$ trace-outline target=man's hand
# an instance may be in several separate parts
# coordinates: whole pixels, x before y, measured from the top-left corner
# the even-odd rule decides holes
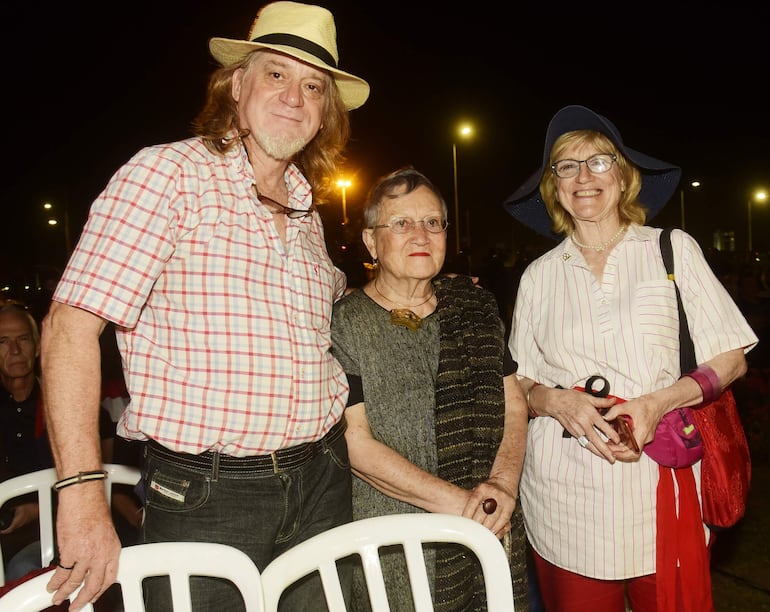
[[[121,543],[115,530],[104,492],[104,485],[102,481],[77,484],[60,491],[57,522],[57,536],[58,550],[56,571],[47,585],[49,592],[54,592],[53,603],[58,606],[73,593],[81,583],[85,584],[69,607],[69,612],[78,612],[84,605],[97,599],[116,581]]]

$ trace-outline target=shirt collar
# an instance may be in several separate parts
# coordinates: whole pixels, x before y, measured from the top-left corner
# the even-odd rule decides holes
[[[295,164],[291,161],[285,170],[284,177],[288,193],[288,207],[306,211],[312,204],[312,189],[310,184]],[[241,147],[234,147],[226,154],[233,162],[237,171],[249,181],[250,185],[255,183],[255,177],[245,146],[241,143]]]

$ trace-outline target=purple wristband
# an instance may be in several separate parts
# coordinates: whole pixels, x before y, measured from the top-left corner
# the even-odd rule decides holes
[[[703,399],[699,406],[706,405],[718,398],[722,391],[719,378],[714,370],[708,366],[702,365],[684,375],[692,378],[701,388]]]

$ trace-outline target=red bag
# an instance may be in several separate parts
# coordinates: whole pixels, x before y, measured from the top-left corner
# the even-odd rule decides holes
[[[732,390],[727,388],[717,399],[705,406],[691,409],[693,419],[702,439],[703,455],[701,466],[701,489],[703,522],[710,528],[717,530],[731,527],[741,519],[745,512],[751,477],[751,462],[747,440],[736,406]],[[697,366],[695,351],[680,293],[675,281],[674,259],[670,238],[671,228],[665,228],[660,235],[660,247],[666,271],[674,284],[678,305],[681,373],[689,372]]]
[[[704,407],[692,410],[692,415],[703,442],[704,451],[701,466],[701,488],[703,520],[710,528],[718,529],[731,527],[744,516],[751,478],[751,462],[749,448],[731,388],[727,389],[714,401]]]

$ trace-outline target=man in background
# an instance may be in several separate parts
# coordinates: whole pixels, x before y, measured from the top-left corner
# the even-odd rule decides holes
[[[2,480],[52,467],[53,461],[45,431],[41,389],[38,377],[38,359],[40,352],[40,338],[37,322],[23,304],[11,301],[0,303],[0,442],[2,446]],[[38,505],[35,493],[9,501],[2,507],[0,533],[3,537],[6,582],[11,582],[40,567],[40,550],[38,520]]]

